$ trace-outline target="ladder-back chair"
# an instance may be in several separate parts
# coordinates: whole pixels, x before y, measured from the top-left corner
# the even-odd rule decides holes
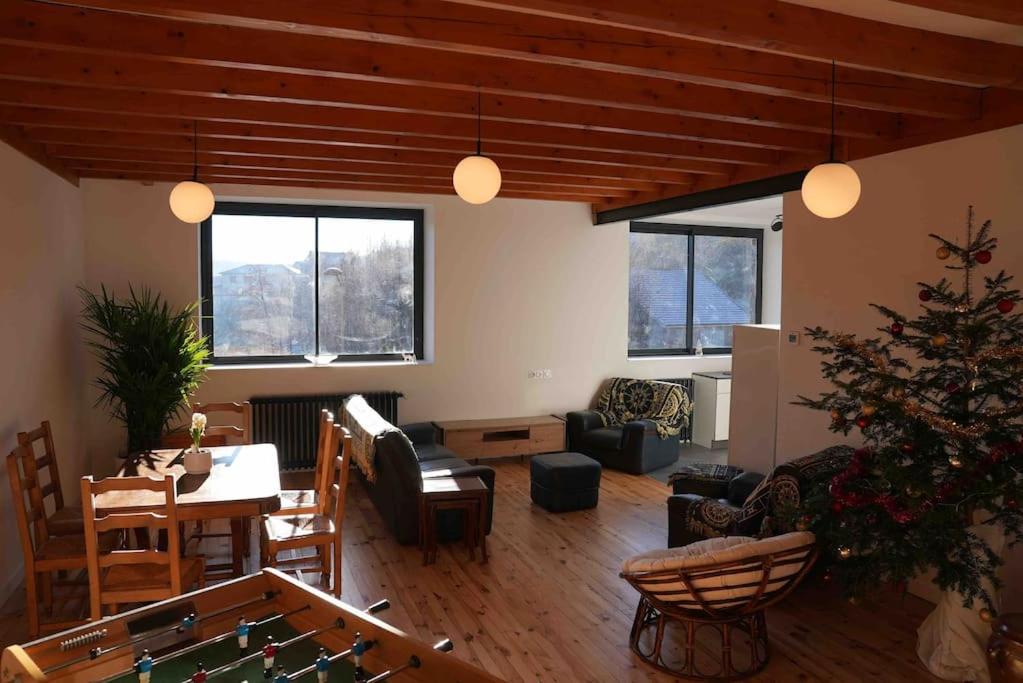
[[[174,477],[169,475],[160,480],[143,477],[112,477],[95,482],[90,475],[82,479],[82,499],[90,590],[90,611],[92,620],[102,618],[105,605],[116,613],[118,605],[158,601],[180,595],[194,584],[204,588],[204,557],[182,557],[178,525]],[[155,512],[117,512],[97,514],[94,497],[112,491],[125,492],[129,494],[153,492],[162,495],[163,505]],[[152,532],[165,532],[168,546],[164,551],[155,547],[137,550],[121,549],[104,549],[99,541],[100,535],[106,532],[142,528]]]
[[[286,516],[264,515],[261,529],[262,556],[265,564],[286,571],[302,571],[319,572],[325,589],[332,586],[335,597],[340,597],[342,580],[342,532],[350,470],[351,436],[347,429],[335,424],[331,429],[328,446],[331,465],[325,494],[320,499],[317,513]],[[311,564],[308,555],[279,559],[278,554],[285,551],[298,551],[314,547],[319,564]]]
[[[241,402],[197,403],[192,405],[189,420],[194,412],[209,416],[227,414],[238,416],[233,420],[241,424],[212,424],[208,423],[200,446],[209,447],[252,443],[252,411],[250,401]],[[162,445],[167,448],[187,448],[193,443],[186,427],[165,434],[161,441]]]
[[[83,531],[81,508],[65,506],[59,472],[58,461],[49,420],[42,422],[39,428],[26,432],[20,432],[17,436],[19,446],[24,447],[20,464],[34,519],[33,523],[37,530],[37,537],[45,539],[47,535],[81,535]],[[43,485],[40,475],[45,469],[48,481]],[[53,511],[47,513],[48,500]],[[42,533],[42,526],[45,521],[46,534]]]
[[[319,502],[325,494],[325,489],[328,485],[332,466],[329,440],[334,424],[334,416],[329,410],[323,409],[320,413],[318,424],[318,441],[313,489],[287,489],[281,491],[281,509],[271,514],[278,516],[286,516],[298,514],[313,514],[319,512]]]
[[[50,534],[46,518],[35,513],[40,509],[31,505],[30,482],[20,474],[19,462],[33,458],[28,446],[19,446],[6,457],[7,472],[12,492],[12,501],[25,567],[26,608],[29,636],[34,639],[43,631],[57,631],[69,628],[81,622],[72,620],[42,623],[40,619],[40,607],[49,612],[53,605],[53,590],[55,583],[52,576],[54,572],[76,572],[87,569],[86,543],[83,534],[55,536]],[[114,535],[104,535],[99,541],[104,548],[110,548],[118,542]]]

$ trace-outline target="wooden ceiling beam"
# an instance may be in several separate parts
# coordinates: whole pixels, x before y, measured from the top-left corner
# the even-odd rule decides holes
[[[395,150],[351,147],[342,149],[326,145],[305,143],[210,139],[211,144],[202,148],[205,152],[299,159],[321,159],[433,166],[452,170],[465,154],[454,152],[431,152],[412,150]],[[68,147],[95,147],[132,149],[148,151],[172,151],[190,153],[193,147],[191,136],[152,135],[127,133],[111,134],[100,131],[71,131],[72,136],[53,129],[40,129],[34,139],[53,151],[57,157],[70,156],[63,152],[55,151]],[[570,161],[527,159],[494,155],[494,159],[503,169],[526,172],[546,173],[597,178],[632,178],[657,182],[689,184],[694,177],[690,174],[671,170],[640,168]]]
[[[65,110],[110,113],[122,112],[168,118],[266,123],[328,129],[357,129],[399,133],[417,132],[471,140],[476,128],[467,116],[304,105],[136,91],[92,88],[13,80],[0,78],[0,103]],[[497,121],[485,116],[486,135],[535,142],[553,142],[559,139],[585,141],[587,132],[615,136],[618,144],[627,139],[628,148],[650,152],[652,144],[670,154],[675,141],[691,141],[714,151],[715,159],[743,163],[775,163],[778,152],[826,154],[827,139],[824,135],[657,114],[636,115],[628,111],[550,102],[558,106],[546,109],[546,120],[521,119],[505,116]],[[503,114],[514,114],[514,102],[502,97],[484,98],[483,107],[488,111],[498,109]],[[724,151],[726,159],[718,157]]]
[[[56,0],[57,4],[95,8],[211,24],[433,48],[463,54],[502,57],[706,85],[819,102],[830,102],[830,66],[821,62],[633,30],[465,5],[455,6],[434,0],[349,0],[344,3],[324,3],[313,0],[218,0],[215,4],[205,0]],[[948,118],[968,118],[977,114],[977,89],[843,67],[838,70],[837,101],[843,105]],[[943,0],[957,5],[961,0]]]
[[[635,112],[666,113],[727,122],[814,132],[827,132],[831,118],[828,104],[639,76],[602,72],[556,64],[524,63],[504,58],[475,55],[473,59],[440,50],[241,28],[215,26],[132,15],[39,4],[23,0],[0,3],[0,42],[10,45],[42,46],[92,55],[83,76],[115,78],[130,87],[174,88],[175,74],[191,73],[183,63],[254,71],[213,78],[196,87],[230,96],[252,95],[262,99],[289,101],[345,100],[359,86],[352,81],[415,85],[424,88],[538,98],[549,101],[593,104]],[[841,106],[836,109],[836,129],[843,135],[863,137],[892,137],[898,132],[899,118],[891,113]],[[103,69],[101,59],[115,54],[132,58],[115,74]],[[173,64],[163,71],[142,57]],[[333,79],[329,86],[321,80],[310,81],[318,76]]]
[[[1023,4],[1018,0],[894,0],[902,4],[908,4],[933,10],[1018,26],[1023,26]]]
[[[211,184],[254,186],[274,186],[340,190],[351,190],[361,192],[377,192],[411,194],[446,195],[454,195],[453,189],[446,190],[439,186],[435,187],[399,184],[383,186],[379,185],[371,186],[357,183],[319,182],[285,179],[259,179],[257,183],[227,176],[207,178]],[[498,199],[525,199],[574,202],[592,204],[594,197],[587,195],[578,195],[570,193],[538,192],[514,190],[502,191]],[[150,174],[110,173],[95,172],[82,177],[100,179],[135,181],[144,183],[167,182],[174,182],[175,177],[164,177]]]
[[[0,127],[0,142],[5,143],[28,158],[51,171],[69,183],[77,187],[79,183],[79,175],[71,169],[60,160],[49,154],[45,148],[25,135],[23,130],[18,126],[2,123]]]
[[[1023,47],[927,31],[773,0],[687,0],[684,4],[667,0],[536,0],[445,0],[450,2],[650,32],[830,62],[832,58],[845,65],[920,78],[960,83],[978,87],[995,86],[1023,89]]]
[[[372,179],[379,178],[427,178],[450,183],[452,174],[449,169],[409,165],[338,162],[199,154],[200,173],[226,173],[236,174],[243,171],[278,171],[328,177]],[[127,150],[101,151],[86,150],[77,150],[78,155],[60,159],[68,167],[98,171],[116,171],[143,172],[148,169],[174,172],[183,177],[191,173],[193,166],[192,159],[184,154],[166,153],[154,159],[151,153]],[[659,183],[629,179],[607,179],[512,171],[506,171],[501,174],[505,183],[552,184],[572,188],[626,189],[639,192],[653,192],[664,188]],[[97,159],[92,156],[113,157]]]
[[[489,150],[491,144],[508,145],[509,152],[515,153],[516,148],[547,145],[582,154],[588,150],[611,154],[637,166],[684,169],[684,159],[740,165],[767,166],[773,164],[778,156],[774,153],[750,154],[748,149],[694,142],[578,131],[558,131],[560,135],[532,135],[529,140],[513,136],[518,133],[526,134],[540,127],[512,126],[501,122],[488,125],[483,141]],[[86,111],[0,104],[0,121],[37,128],[57,128],[171,135],[191,134],[194,121],[190,120],[134,115],[134,113]],[[414,132],[400,133],[367,129],[330,129],[264,123],[205,121],[201,126],[203,133],[225,137],[291,139],[303,141],[326,140],[359,144],[385,144],[391,139],[409,138],[417,147],[441,146],[449,152],[453,145],[462,145],[469,151],[476,140],[471,136],[457,136]],[[407,115],[412,126],[423,118]]]
[[[383,187],[391,185],[424,186],[450,191],[452,186],[450,178],[435,178],[407,175],[369,177],[358,174],[318,174],[314,172],[262,169],[229,169],[199,166],[200,179],[231,177],[239,180],[256,181],[263,179],[347,183],[373,187]],[[188,178],[191,172],[182,167],[155,165],[98,164],[94,162],[70,163],[70,168],[83,175],[94,173],[124,173],[141,176]],[[595,198],[630,197],[634,191],[628,188],[616,187],[596,187],[580,185],[576,186],[564,186],[565,191],[580,196],[589,196]],[[551,185],[503,178],[502,188],[512,191],[551,193]]]

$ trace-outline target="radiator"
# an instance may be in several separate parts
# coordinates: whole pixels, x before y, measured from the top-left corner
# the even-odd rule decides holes
[[[398,424],[398,399],[404,397],[400,392],[387,391],[383,392],[355,392],[343,394],[255,397],[250,400],[252,407],[252,438],[255,443],[273,443],[277,448],[280,468],[284,470],[310,468],[315,467],[319,413],[323,408],[332,411],[339,420],[342,401],[354,393],[360,393],[366,400],[384,419],[393,424]]]
[[[693,381],[691,377],[685,378],[664,378],[656,381],[668,382],[681,385],[692,403],[693,395]],[[683,443],[691,441],[692,415],[690,415],[690,424],[681,428],[680,439]]]

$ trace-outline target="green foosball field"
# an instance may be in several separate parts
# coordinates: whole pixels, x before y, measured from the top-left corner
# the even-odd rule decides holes
[[[274,637],[275,641],[282,643],[302,635],[283,620],[278,620],[268,624],[253,626],[249,634],[248,654],[255,655],[254,659],[237,666],[230,666],[241,657],[236,639],[232,638],[199,649],[160,663],[153,667],[150,683],[178,683],[189,680],[196,671],[198,663],[202,663],[207,673],[208,680],[226,683],[259,683],[264,681],[263,659],[259,652],[268,635]],[[310,638],[281,648],[275,658],[274,666],[283,665],[286,673],[292,674],[313,665],[322,646]],[[330,666],[328,680],[332,683],[350,683],[355,680],[354,665],[346,660],[333,662]],[[113,683],[137,683],[140,677],[133,672],[113,679]],[[311,672],[291,681],[316,681],[316,672]],[[267,614],[255,621],[261,622],[274,615]],[[327,655],[337,654],[328,649]],[[154,652],[154,658],[162,653]]]

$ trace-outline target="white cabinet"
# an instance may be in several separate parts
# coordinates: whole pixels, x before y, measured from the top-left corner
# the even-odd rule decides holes
[[[731,395],[731,372],[706,372],[693,374],[693,419],[692,442],[707,448],[721,447],[721,442],[728,441]]]

